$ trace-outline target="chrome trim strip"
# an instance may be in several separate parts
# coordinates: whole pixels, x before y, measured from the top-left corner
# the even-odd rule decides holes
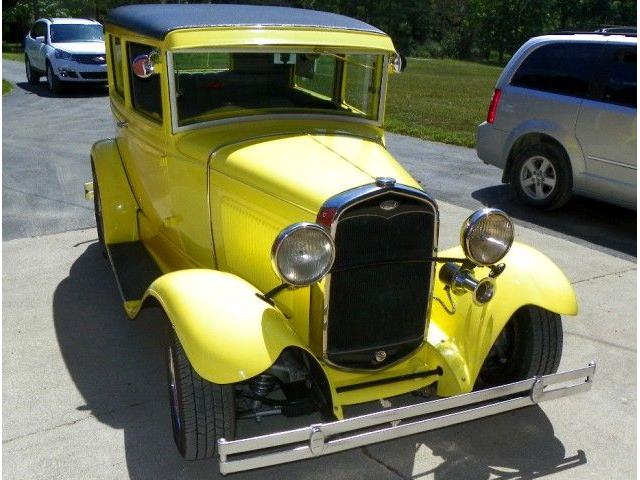
[[[335,214],[330,227],[330,233],[335,243],[337,225],[341,215],[348,209],[352,208],[365,201],[391,192],[410,198],[421,200],[433,209],[435,218],[434,222],[433,257],[437,257],[439,232],[439,212],[437,204],[426,192],[401,184],[395,184],[389,187],[380,187],[375,184],[369,184],[343,192],[327,200],[318,212],[317,223],[323,224],[320,220],[325,212],[335,210]],[[423,337],[424,341],[418,347],[401,358],[378,368],[356,369],[335,364],[329,360],[327,353],[327,342],[329,311],[329,304],[331,284],[331,271],[325,278],[325,284],[322,335],[322,357],[324,362],[336,368],[347,371],[376,372],[390,367],[402,361],[422,347],[427,338],[428,328],[430,318],[435,275],[435,262],[432,262],[430,276],[430,288],[427,299],[427,307]]]
[[[597,365],[593,362],[586,367],[561,373],[532,378],[484,390],[377,412],[348,419],[322,424],[315,424],[292,430],[231,441],[218,439],[219,467],[222,474],[226,474],[290,462],[324,455],[440,428],[482,418],[587,391],[591,388]],[[288,449],[270,453],[257,451],[275,447],[284,447]],[[546,388],[563,383],[573,383],[552,389]],[[237,454],[243,454],[239,460],[228,457]],[[467,406],[471,408],[455,411],[451,410]],[[377,428],[363,432],[362,428]],[[332,439],[336,434],[341,437]]]
[[[587,159],[603,163],[617,166],[633,170],[637,170],[637,166],[631,165],[621,162],[602,158],[593,156],[588,156]]]

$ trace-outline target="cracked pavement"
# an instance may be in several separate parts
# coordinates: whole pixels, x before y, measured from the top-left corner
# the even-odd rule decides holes
[[[137,321],[129,321],[123,312],[113,277],[97,246],[91,204],[83,200],[82,183],[90,177],[87,153],[92,142],[112,133],[107,97],[95,91],[68,94],[66,98],[48,98],[41,87],[26,87],[21,64],[3,61],[4,75],[19,85],[3,102],[3,479],[221,479],[215,461],[184,462],[173,445],[169,416],[164,364],[166,332],[157,313],[149,309]],[[576,289],[580,306],[579,316],[564,318],[564,353],[560,369],[578,368],[595,359],[599,364],[592,390],[588,393],[440,430],[307,461],[232,476],[236,479],[291,478],[306,479],[504,479],[548,477],[555,479],[633,478],[636,471],[636,214],[587,199],[574,199],[562,213],[532,213],[509,201],[509,189],[499,184],[500,171],[481,164],[473,151],[390,134],[389,148],[437,199],[441,212],[440,246],[456,245],[460,226],[471,211],[484,205],[499,206],[515,216],[517,240],[541,250],[560,266]],[[311,423],[315,418],[281,419],[272,417],[259,424],[245,420],[240,426],[240,435],[249,435]]]

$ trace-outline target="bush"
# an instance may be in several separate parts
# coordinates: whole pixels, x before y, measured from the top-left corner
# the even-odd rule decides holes
[[[418,45],[414,50],[414,54],[416,57],[431,58],[443,58],[444,54],[444,51],[440,43],[432,40],[429,40],[422,44],[423,45]]]

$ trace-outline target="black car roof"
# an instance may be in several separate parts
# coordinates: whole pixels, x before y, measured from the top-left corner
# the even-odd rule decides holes
[[[296,8],[265,6],[221,4],[149,4],[145,5],[132,5],[117,7],[108,13],[105,23],[120,27],[162,40],[169,32],[177,29],[188,28],[250,26],[314,27],[345,30],[351,30],[381,34],[385,33],[365,22],[337,14]]]

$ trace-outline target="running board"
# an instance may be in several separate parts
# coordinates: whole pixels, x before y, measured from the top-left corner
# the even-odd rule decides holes
[[[591,388],[596,366],[594,362],[583,368],[529,379],[484,390],[387,410],[339,421],[321,424],[315,424],[293,430],[231,441],[218,439],[219,466],[222,474],[237,472],[311,458],[458,424],[587,391]],[[557,387],[548,390],[553,384]],[[572,385],[557,386],[568,383]]]
[[[135,303],[141,300],[145,292],[154,280],[161,276],[161,271],[143,244],[139,241],[130,242],[107,245],[108,256],[116,277],[116,281],[122,298],[125,304]]]

